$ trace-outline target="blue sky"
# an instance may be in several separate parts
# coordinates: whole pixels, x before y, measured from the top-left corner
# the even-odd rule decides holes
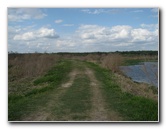
[[[158,8],[8,8],[8,51],[16,51],[21,53],[34,52],[90,52],[99,51],[103,52],[116,51],[144,50],[158,50]]]

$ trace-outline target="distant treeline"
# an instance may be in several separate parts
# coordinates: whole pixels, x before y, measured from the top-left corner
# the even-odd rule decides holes
[[[8,54],[13,54],[11,55],[15,54],[19,55],[28,54],[51,54],[64,55],[69,54],[75,56],[85,56],[89,54],[94,54],[98,55],[105,54],[112,54],[110,53],[114,54],[117,53],[115,54],[130,55],[158,55],[158,51],[123,51],[109,52],[65,52],[51,53],[45,53],[47,52],[43,53],[37,53],[39,52],[31,53],[20,53],[14,52],[10,51],[12,52],[8,52]]]
[[[118,51],[116,52],[124,55],[158,55],[158,51],[124,51],[120,52]]]

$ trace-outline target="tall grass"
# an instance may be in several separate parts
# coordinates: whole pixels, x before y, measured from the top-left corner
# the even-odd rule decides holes
[[[40,54],[9,54],[8,61],[8,76],[9,81],[11,81],[18,80],[22,78],[35,77],[39,76],[43,74],[48,71],[51,67],[55,65],[55,64],[59,58],[59,56],[58,55]]]
[[[101,58],[101,65],[105,68],[109,69],[110,70],[113,72],[118,72],[119,71],[119,67],[122,63],[123,62],[123,58],[122,55],[118,54],[108,54],[108,55]]]

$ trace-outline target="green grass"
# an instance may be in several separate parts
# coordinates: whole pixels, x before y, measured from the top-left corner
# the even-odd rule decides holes
[[[88,64],[90,68],[94,69],[97,79],[102,82],[103,89],[103,93],[110,109],[110,110],[113,109],[118,112],[122,115],[125,121],[158,121],[158,103],[154,101],[153,100],[138,96],[135,96],[129,93],[123,92],[121,90],[117,83],[113,81],[113,77],[114,77],[113,73],[109,73],[111,72],[107,70],[100,67],[99,66],[92,63],[87,63],[87,66]]]
[[[63,82],[68,79],[68,74],[71,70],[72,61],[60,61],[57,65],[50,70],[46,75],[35,80],[34,83],[36,85],[42,85],[42,83],[48,83],[50,84],[46,87],[41,88],[37,89],[33,89],[27,92],[20,95],[19,96],[17,92],[15,93],[9,94],[8,99],[8,120],[11,121],[17,121],[21,120],[22,116],[33,111],[39,107],[37,106],[43,106],[47,103],[49,96],[49,92],[50,92],[54,89],[58,88],[62,82]]]
[[[124,66],[133,65],[137,65],[142,62],[157,62],[157,60],[150,60],[136,59],[128,59],[124,61],[122,65]]]
[[[48,72],[45,76],[39,78],[34,81],[34,85],[38,85],[42,83],[51,83],[51,86],[57,85],[58,84],[63,81],[64,81],[64,77],[71,69],[71,61],[62,61],[58,63],[59,64],[54,67],[49,71]]]
[[[81,74],[77,76],[73,84],[66,92],[62,98],[60,98],[61,106],[58,107],[54,109],[54,115],[57,116],[58,116],[58,120],[69,120],[71,121],[84,120],[88,118],[88,111],[91,107],[91,103],[90,99],[91,95],[90,90],[90,82],[89,78],[85,75],[83,74]]]
[[[37,111],[40,107],[45,106],[50,98],[49,97],[49,92],[45,92],[41,94],[36,94],[32,96],[24,97],[18,99],[18,98],[13,101],[9,101],[8,108],[8,120],[11,121],[21,121],[23,117],[34,112],[34,114],[36,109]]]

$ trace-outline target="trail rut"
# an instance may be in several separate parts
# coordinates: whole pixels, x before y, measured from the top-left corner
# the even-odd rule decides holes
[[[39,121],[54,120],[56,116],[52,116],[51,111],[50,111],[52,107],[58,105],[59,98],[65,94],[66,90],[66,88],[71,86],[72,85],[76,75],[79,74],[79,71],[75,69],[70,73],[69,74],[69,81],[68,81],[63,84],[62,85],[62,86],[57,89],[59,91],[55,94],[51,94],[51,99],[47,102],[45,107],[40,107],[39,110],[34,113],[29,114],[28,116],[23,116],[25,117],[21,120],[26,121]]]
[[[104,121],[108,120],[107,112],[105,108],[105,104],[103,100],[104,100],[101,93],[99,86],[100,83],[98,81],[95,77],[93,72],[90,68],[86,68],[86,73],[89,78],[90,78],[91,84],[90,82],[92,93],[92,109],[90,114],[92,122],[93,121]]]
[[[70,87],[72,85],[76,75],[80,72],[79,71],[75,69],[76,70],[74,70],[69,74],[70,80],[67,82],[63,84],[62,83],[62,87]]]
[[[82,65],[81,68],[85,69],[83,70],[79,69],[78,67],[74,67],[72,71],[68,74],[69,80],[66,82],[62,83],[60,87],[56,89],[53,90],[49,95],[50,100],[46,103],[44,107],[38,107],[39,110],[33,112],[27,116],[24,116],[22,120],[27,121],[53,121],[58,120],[58,119],[55,113],[53,116],[52,109],[56,109],[60,111],[59,106],[61,103],[60,98],[65,95],[66,91],[68,91],[69,88],[71,88],[78,74],[79,76],[83,75],[86,75],[90,80],[90,84],[91,98],[90,100],[92,108],[87,112],[89,112],[88,121],[114,121],[121,120],[121,119],[118,114],[119,113],[114,112],[114,110],[108,110],[107,105],[106,101],[105,103],[105,98],[103,97],[102,90],[101,82],[99,82],[95,76],[94,71],[90,68],[85,65]],[[61,117],[71,118],[70,117],[66,117],[65,115]],[[66,114],[70,116],[72,114]],[[78,114],[82,115],[81,112]]]

